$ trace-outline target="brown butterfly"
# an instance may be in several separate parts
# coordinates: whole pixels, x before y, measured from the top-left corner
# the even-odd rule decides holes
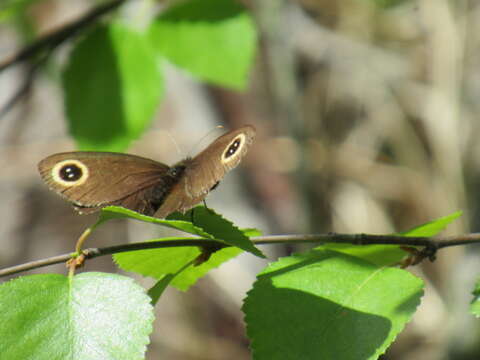
[[[38,167],[42,178],[50,188],[72,203],[78,212],[87,214],[97,211],[103,207],[113,205],[121,206],[143,214],[163,218],[175,211],[185,212],[204,199],[210,190],[214,188],[229,170],[237,166],[253,141],[256,132],[254,126],[249,125],[229,132],[218,138],[197,156],[180,161],[171,167],[156,161],[129,154],[102,152],[71,152],[54,154],[40,161]]]

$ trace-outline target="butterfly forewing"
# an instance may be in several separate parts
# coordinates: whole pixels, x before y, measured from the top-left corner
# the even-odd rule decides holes
[[[204,150],[192,159],[190,164],[186,167],[184,175],[185,191],[187,196],[194,198],[207,193],[223,178],[226,172],[237,166],[245,154],[252,143],[255,136],[255,129],[251,126],[246,126],[230,132],[218,138]]]
[[[223,178],[226,172],[238,165],[238,164],[247,151],[255,136],[255,129],[251,126],[246,126],[230,132],[218,138],[204,150],[194,158],[185,160],[173,166],[183,166],[184,170],[182,175],[165,198],[155,215],[161,218],[175,211],[179,211],[184,212],[203,200],[211,189]]]

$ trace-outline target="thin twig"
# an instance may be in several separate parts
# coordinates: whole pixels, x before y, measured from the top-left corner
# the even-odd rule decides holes
[[[43,267],[66,262],[72,257],[71,253],[65,254],[43,259],[29,262],[15,266],[10,267],[0,270],[0,277],[15,274],[21,272]]]
[[[429,248],[435,251],[447,247],[465,245],[480,243],[480,233],[474,233],[455,236],[419,237],[409,237],[394,235],[349,234],[329,233],[329,234],[285,235],[260,236],[251,238],[252,242],[256,245],[262,245],[288,243],[314,243],[318,245],[326,243],[345,243],[355,245],[386,245],[419,246]],[[183,238],[183,239],[164,241],[156,241],[125,244],[102,248],[89,248],[83,251],[83,255],[88,259],[122,252],[175,247],[200,246],[218,246],[218,242],[213,240],[201,238]],[[0,277],[11,275],[21,272],[51,265],[65,262],[72,258],[73,252],[36,261],[30,262],[0,270]]]
[[[102,248],[90,248],[83,250],[83,252],[85,259],[92,259],[101,256],[109,255],[123,252],[143,250],[176,247],[201,246],[210,246],[219,244],[217,241],[199,238],[186,238],[181,240],[157,241],[125,244]],[[60,255],[26,263],[19,265],[6,268],[0,270],[0,277],[15,274],[21,272],[52,265],[66,262],[71,259],[75,253],[69,253]]]
[[[46,49],[51,50],[57,47],[66,40],[71,38],[79,31],[85,28],[89,25],[94,22],[100,17],[108,13],[123,4],[127,0],[114,0],[112,1],[101,5],[93,9],[73,22],[67,24],[52,32],[41,37],[31,44],[25,47],[18,52],[0,62],[0,72],[15,64],[25,61],[38,53],[38,52]]]
[[[4,117],[13,107],[19,101],[20,101],[30,88],[37,71],[40,67],[49,57],[53,50],[67,40],[75,36],[78,32],[91,24],[100,17],[120,6],[125,0],[113,0],[115,1],[98,6],[76,20],[62,27],[55,31],[41,37],[31,44],[22,49],[18,52],[0,62],[0,72],[20,62],[26,61],[35,56],[40,52],[43,51],[39,59],[35,61],[30,67],[23,83],[0,110],[0,119]]]
[[[24,79],[21,85],[0,109],[0,119],[7,115],[12,108],[21,100],[28,94],[32,86],[33,81],[38,70],[43,63],[47,59],[48,55],[45,55],[35,63],[29,66]]]

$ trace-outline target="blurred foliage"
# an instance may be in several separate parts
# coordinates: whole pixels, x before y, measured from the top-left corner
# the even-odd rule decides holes
[[[100,26],[77,43],[70,56],[70,60],[63,73],[66,110],[70,133],[76,141],[79,150],[114,151],[120,152],[125,149],[147,129],[163,95],[163,80],[153,52],[145,38],[139,34],[118,23],[112,23],[107,26]]]
[[[372,1],[378,6],[384,8],[388,8],[396,6],[412,0],[366,0],[368,1]]]
[[[240,3],[230,0],[196,0],[181,3],[177,6],[172,7],[155,19],[149,30],[150,40],[160,54],[176,65],[189,71],[200,78],[211,83],[233,88],[239,90],[245,89],[249,79],[249,74],[255,50],[256,38],[256,31],[250,15]]]

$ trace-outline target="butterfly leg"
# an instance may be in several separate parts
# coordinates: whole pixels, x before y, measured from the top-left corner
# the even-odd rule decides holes
[[[210,189],[210,191],[214,190],[219,185],[220,181],[217,181]]]
[[[194,213],[195,209],[193,207],[190,212],[190,219],[192,224],[195,225],[194,220]]]
[[[216,213],[211,209],[209,208],[207,204],[205,199],[203,200],[202,201],[204,206],[206,210],[212,214]]]

